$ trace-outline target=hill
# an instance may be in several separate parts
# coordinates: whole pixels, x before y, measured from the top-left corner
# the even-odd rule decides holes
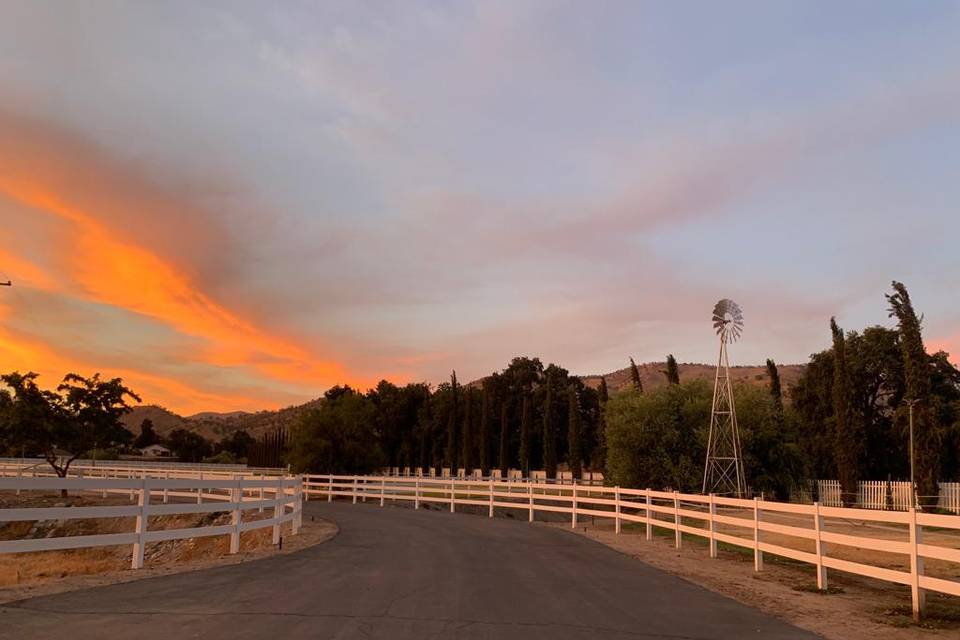
[[[279,427],[291,429],[303,412],[322,404],[322,398],[274,411],[263,411],[252,413],[240,411],[228,412],[201,412],[185,417],[155,405],[142,405],[136,407],[122,419],[127,429],[137,434],[144,419],[151,419],[156,432],[164,437],[176,429],[183,428],[195,432],[212,441],[218,441],[239,430],[244,430],[256,438]],[[665,362],[655,362],[637,365],[644,389],[653,389],[667,384],[663,371],[667,368]],[[768,384],[765,366],[731,366],[731,377],[734,382],[761,385]],[[679,363],[678,367],[681,380],[699,379],[714,380],[716,366],[696,363]],[[604,374],[611,394],[627,388],[631,385],[629,367]],[[805,365],[779,365],[779,371],[782,385],[787,395],[804,370]],[[594,388],[599,385],[601,374],[580,376],[584,383]],[[482,380],[477,380],[467,384],[478,386]]]
[[[164,437],[174,430],[182,428],[195,432],[212,441],[218,441],[239,430],[246,430],[254,439],[281,426],[290,429],[303,411],[319,405],[322,400],[318,399],[303,404],[274,411],[263,411],[252,413],[239,411],[226,413],[204,412],[187,417],[180,416],[162,407],[151,405],[137,406],[122,419],[126,428],[136,434],[140,433],[140,425],[145,418],[153,421],[155,432]]]
[[[768,380],[765,366],[738,366],[729,368],[732,382],[760,385],[768,385]],[[666,362],[637,364],[644,390],[665,386],[667,382],[664,372],[666,368]],[[680,380],[704,379],[712,382],[716,374],[716,366],[696,363],[678,363]],[[805,369],[805,365],[793,364],[795,365],[778,365],[781,385],[786,395],[789,395],[789,390],[798,380]],[[627,388],[631,385],[629,366],[604,375],[609,391],[614,393]],[[601,374],[580,376],[584,383],[595,388],[599,385]]]

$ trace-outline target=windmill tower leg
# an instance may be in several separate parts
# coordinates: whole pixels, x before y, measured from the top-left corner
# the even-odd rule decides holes
[[[741,450],[737,418],[730,374],[726,340],[721,336],[718,363],[716,372],[706,459],[702,492],[723,494],[742,497],[745,492]]]

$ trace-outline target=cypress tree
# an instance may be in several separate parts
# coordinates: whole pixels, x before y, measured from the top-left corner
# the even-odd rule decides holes
[[[509,442],[508,419],[507,402],[501,403],[500,420],[500,429],[499,452],[498,459],[502,478],[506,478],[509,470]]]
[[[665,375],[669,384],[678,385],[680,381],[678,366],[676,360],[672,354],[668,354],[666,361],[667,368],[664,372]]]
[[[556,479],[557,463],[556,438],[552,406],[553,398],[553,391],[552,372],[547,376],[543,415],[543,426],[544,468],[548,479]]]
[[[781,384],[777,366],[775,362],[771,359],[766,359],[766,366],[767,374],[770,380],[770,393],[773,398],[778,414],[782,417],[784,411]]]
[[[641,393],[643,392],[643,388],[642,383],[640,376],[639,371],[635,363],[633,358],[631,356],[630,361],[630,371],[631,381],[634,388]]]
[[[569,398],[569,412],[568,433],[569,455],[569,465],[572,476],[575,480],[582,478],[582,451],[580,425],[580,409],[576,389],[571,385],[568,392]]]
[[[831,318],[831,330],[833,338],[834,371],[833,392],[835,437],[835,455],[844,504],[852,504],[857,494],[858,468],[858,447],[851,408],[850,385],[846,354],[846,342],[844,333],[836,323],[835,318]]]
[[[482,392],[481,421],[479,435],[479,465],[482,471],[482,476],[488,476],[490,467],[489,445],[490,441],[490,393],[485,385]]]
[[[463,400],[464,406],[464,418],[461,437],[462,445],[461,460],[466,474],[471,474],[473,463],[472,450],[473,452],[472,419],[473,389],[468,387],[465,391]]]
[[[594,457],[594,467],[603,473],[606,467],[607,444],[606,423],[606,405],[609,398],[608,390],[605,378],[602,375],[598,388],[598,399],[599,411],[597,425],[597,451]]]
[[[456,475],[457,465],[457,437],[456,428],[457,424],[458,404],[457,399],[458,385],[455,370],[451,373],[451,401],[447,423],[447,439],[444,460],[445,464],[451,469],[451,475]]]
[[[520,444],[520,465],[522,473],[525,477],[529,477],[530,467],[530,404],[528,395],[524,393],[522,401],[521,423]]]
[[[937,482],[940,468],[940,455],[943,437],[942,430],[937,420],[937,408],[931,392],[932,386],[930,360],[922,340],[922,319],[917,316],[906,288],[901,282],[893,281],[892,286],[894,293],[886,296],[890,306],[890,315],[898,320],[906,386],[905,401],[899,411],[903,423],[908,423],[909,401],[914,401],[914,445],[916,490],[919,496],[933,497],[938,494]]]

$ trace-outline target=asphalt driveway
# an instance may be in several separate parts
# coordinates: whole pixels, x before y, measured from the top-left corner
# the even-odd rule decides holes
[[[555,529],[507,519],[361,504],[312,502],[305,504],[304,517],[319,516],[336,521],[342,532],[331,541],[299,552],[246,563],[25,600],[0,607],[0,638],[138,639],[149,640],[279,638],[304,639],[385,638],[397,640],[443,637],[461,639],[547,639],[626,638],[807,640],[818,637],[768,615],[653,568],[592,541]]]

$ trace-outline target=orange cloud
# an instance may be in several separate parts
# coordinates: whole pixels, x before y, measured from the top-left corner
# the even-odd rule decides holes
[[[182,334],[201,339],[203,344],[190,358],[217,368],[239,368],[270,383],[263,386],[276,389],[278,380],[300,398],[316,394],[324,387],[343,382],[363,387],[373,381],[350,374],[342,364],[258,325],[207,294],[192,273],[177,262],[177,251],[208,256],[216,238],[202,211],[187,199],[182,201],[108,158],[101,151],[56,128],[0,111],[0,193],[28,211],[32,223],[44,217],[57,221],[55,247],[56,274],[8,251],[0,252],[5,268],[34,288],[63,290],[69,295],[154,319]],[[250,398],[205,394],[187,381],[177,382],[133,370],[134,375],[177,408],[209,401],[202,409],[250,408]],[[52,349],[31,348],[30,352],[16,352],[9,340],[6,346],[22,368],[52,369],[57,360]],[[169,241],[183,237],[183,243]]]
[[[6,250],[0,248],[0,267],[4,276],[16,281],[17,286],[25,286],[37,289],[50,291],[58,288],[56,280],[52,274],[33,263]]]
[[[181,381],[130,368],[112,368],[106,375],[122,377],[125,383],[147,401],[162,404],[187,414],[214,409],[256,410],[276,406],[276,402],[268,398],[206,391]],[[66,372],[74,372],[86,375],[103,370],[96,366],[59,352],[41,342],[0,330],[0,357],[4,363],[4,371],[35,371],[40,374],[42,386],[54,388]]]

